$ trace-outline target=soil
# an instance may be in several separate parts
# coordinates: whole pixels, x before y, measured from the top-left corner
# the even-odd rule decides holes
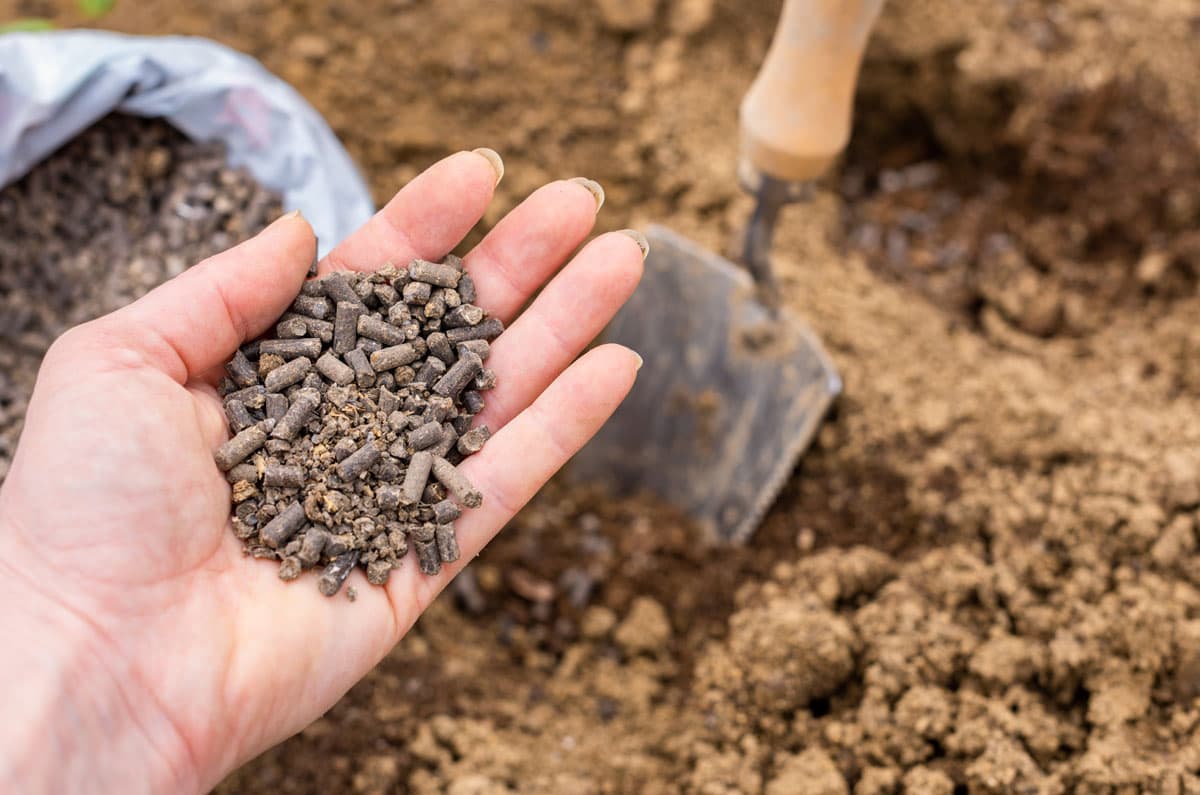
[[[1200,213],[1200,61],[1193,57],[1200,16],[1192,0],[1025,0],[987,4],[916,0],[886,6],[863,67],[855,142],[813,203],[785,211],[776,261],[787,303],[814,326],[843,372],[847,392],[750,545],[705,550],[667,507],[552,485],[512,523],[393,653],[321,720],[228,778],[221,792],[609,793],[1200,792],[1200,576],[1196,524],[1200,498],[1200,340],[1196,231]],[[662,222],[714,249],[730,251],[750,207],[735,185],[736,108],[769,39],[779,4],[696,0],[517,1],[480,6],[466,1],[370,0],[353,4],[232,0],[121,3],[103,24],[126,31],[208,34],[253,54],[292,83],[329,118],[382,200],[440,154],[490,144],[506,158],[507,175],[484,228],[545,179],[584,174],[605,185],[604,229]]]
[[[457,257],[448,257],[440,264],[416,259],[402,269],[391,264],[371,274],[336,273],[307,281],[271,336],[242,346],[227,364],[221,388],[232,436],[213,456],[231,486],[233,532],[244,541],[246,555],[280,561],[279,578],[296,580],[306,568],[322,567],[317,586],[325,596],[333,597],[356,566],[362,566],[370,583],[383,586],[411,548],[422,573],[433,576],[460,557],[454,524],[463,508],[479,507],[482,497],[456,465],[480,449],[490,436],[487,426],[471,427],[497,377],[483,363],[504,326],[473,304],[476,288]]]
[[[258,185],[248,173],[228,167],[222,145],[192,142],[166,123],[115,114],[98,122],[17,182],[0,191],[0,483],[4,479],[22,428],[25,410],[42,356],[55,338],[67,328],[120,308],[197,261],[223,250],[263,228],[280,213],[280,199]]]

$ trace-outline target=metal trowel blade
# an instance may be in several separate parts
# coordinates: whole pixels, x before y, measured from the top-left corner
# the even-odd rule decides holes
[[[813,332],[783,310],[773,315],[757,298],[753,282],[744,270],[662,227],[648,230],[651,249],[640,286],[606,330],[603,340],[623,344],[640,353],[645,362],[632,391],[612,418],[571,463],[567,476],[578,482],[601,483],[618,493],[649,492],[687,512],[714,540],[741,542],[751,535],[812,438],[822,417],[841,390],[841,380]]]

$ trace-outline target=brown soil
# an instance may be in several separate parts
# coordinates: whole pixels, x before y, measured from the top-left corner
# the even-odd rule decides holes
[[[822,335],[846,377],[845,399],[747,549],[699,549],[683,524],[658,505],[550,487],[479,560],[467,585],[439,601],[394,653],[321,720],[229,778],[224,793],[349,791],[473,794],[587,792],[1200,792],[1200,573],[1195,522],[1200,500],[1200,312],[1197,222],[1200,218],[1200,62],[1193,55],[1200,17],[1192,0],[969,3],[912,0],[888,5],[864,65],[857,136],[844,166],[811,205],[788,210],[777,249],[788,302]],[[584,173],[607,188],[604,227],[660,221],[719,250],[732,241],[749,208],[733,182],[737,102],[765,48],[779,4],[697,0],[479,3],[372,0],[351,4],[233,0],[186,4],[152,0],[123,4],[104,23],[123,30],[208,34],[259,56],[325,112],[383,199],[433,158],[453,149],[489,144],[504,154],[509,171],[489,223],[542,180]]]

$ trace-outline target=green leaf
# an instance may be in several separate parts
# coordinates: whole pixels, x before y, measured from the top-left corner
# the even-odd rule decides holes
[[[78,0],[78,6],[85,15],[94,18],[102,16],[110,11],[115,4],[115,0]]]
[[[20,32],[33,32],[51,30],[56,27],[53,21],[43,18],[23,18],[6,22],[0,24],[0,34]]]

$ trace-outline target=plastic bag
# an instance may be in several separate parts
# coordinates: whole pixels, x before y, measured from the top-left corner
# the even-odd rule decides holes
[[[325,121],[298,93],[255,60],[209,40],[189,37],[141,37],[91,31],[65,31],[0,35],[0,187],[20,178],[39,162],[100,118],[114,111],[164,119],[193,139],[224,141],[232,166],[245,166],[261,184],[281,194],[286,210],[300,209],[317,233],[321,256],[372,216],[373,206],[368,189],[349,156]]]

